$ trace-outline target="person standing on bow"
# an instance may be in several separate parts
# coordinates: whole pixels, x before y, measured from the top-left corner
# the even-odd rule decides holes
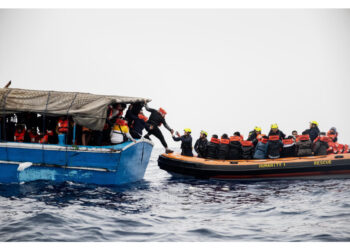
[[[310,128],[305,130],[303,133],[304,134],[308,134],[310,138],[311,142],[313,142],[318,136],[320,132],[319,128],[318,127],[318,122],[314,121],[311,121],[310,124]]]
[[[172,153],[173,151],[169,149],[167,144],[161,131],[159,127],[163,124],[165,128],[169,130],[173,136],[174,130],[170,128],[168,124],[166,123],[165,116],[167,114],[165,110],[161,108],[158,110],[153,109],[148,107],[147,103],[145,103],[145,107],[147,111],[151,113],[150,117],[146,123],[146,127],[145,127],[148,133],[143,137],[150,140],[149,135],[153,135],[159,139],[166,151],[166,153]]]
[[[193,156],[192,149],[192,144],[191,129],[187,128],[185,129],[184,130],[184,135],[182,136],[178,133],[180,132],[176,132],[177,137],[173,136],[173,140],[176,141],[181,141],[181,148],[182,150],[181,155],[186,156]]]

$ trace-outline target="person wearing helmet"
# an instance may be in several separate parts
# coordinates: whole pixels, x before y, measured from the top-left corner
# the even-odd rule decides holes
[[[304,134],[308,134],[310,138],[311,142],[313,142],[318,136],[320,132],[319,128],[318,127],[318,123],[315,121],[311,121],[310,124],[310,128],[305,130],[303,133]]]
[[[206,132],[202,130],[200,133],[200,137],[196,142],[194,146],[194,148],[200,158],[205,158],[206,156],[206,148],[208,143],[207,136],[207,132]]]
[[[161,131],[159,127],[163,124],[165,128],[169,130],[173,136],[174,131],[169,126],[166,122],[165,119],[166,112],[164,109],[160,108],[157,110],[148,107],[147,103],[145,103],[145,107],[148,112],[152,112],[147,122],[145,127],[148,133],[143,137],[150,140],[149,136],[152,135],[156,136],[160,141],[164,147],[166,151],[166,153],[172,153],[173,151],[169,149],[167,144]]]
[[[257,136],[261,134],[261,128],[257,126],[255,126],[254,130],[249,132],[249,135],[247,141],[251,141],[255,144],[253,145],[256,145],[258,141],[257,140]]]
[[[277,124],[276,123],[271,125],[271,129],[268,135],[269,136],[273,136],[278,135],[280,139],[280,140],[285,139],[286,135],[280,130],[279,129]]]
[[[181,148],[182,150],[181,155],[188,156],[193,156],[192,149],[192,144],[191,129],[187,128],[185,129],[184,130],[184,135],[182,136],[178,133],[180,132],[176,132],[177,137],[173,136],[173,140],[176,141],[181,141]]]

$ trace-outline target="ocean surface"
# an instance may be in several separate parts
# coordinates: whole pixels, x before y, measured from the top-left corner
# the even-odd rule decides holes
[[[72,183],[35,182],[18,185],[0,185],[0,241],[175,241],[346,241],[350,241],[350,179],[307,180],[248,182],[213,181],[174,177],[157,167],[157,158],[162,149],[154,149],[144,180],[130,185],[118,187],[105,187]]]

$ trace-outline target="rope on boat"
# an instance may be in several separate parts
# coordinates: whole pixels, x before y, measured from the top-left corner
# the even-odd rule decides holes
[[[49,91],[48,94],[48,96],[46,104],[45,110],[43,114],[43,133],[45,137],[46,130],[46,126],[44,125],[46,125],[45,118],[46,120],[46,115],[48,107],[49,100],[51,95],[51,91]],[[44,143],[42,143],[42,164],[46,165],[45,164],[45,156]]]
[[[67,111],[68,128],[68,129],[65,140],[66,141],[65,145],[66,143],[66,162],[65,166],[68,166],[68,136],[70,131],[69,120],[69,116],[68,118],[69,112],[70,110],[73,105],[74,102],[78,94],[79,93],[75,93],[75,95]],[[73,141],[73,138],[72,139]]]

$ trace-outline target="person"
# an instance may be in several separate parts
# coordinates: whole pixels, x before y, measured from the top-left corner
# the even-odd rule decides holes
[[[82,145],[87,146],[85,145],[89,145],[92,134],[92,130],[88,128],[83,126],[82,129],[82,137],[81,135],[82,141]]]
[[[230,142],[227,134],[223,134],[221,137],[219,147],[218,145],[217,153],[217,157],[219,160],[223,160],[228,159],[229,151],[230,148],[229,144]]]
[[[257,143],[253,157],[255,159],[265,159],[267,156],[268,141],[268,137],[267,136],[263,136],[261,140]]]
[[[295,130],[293,130],[292,133],[293,140],[296,142],[298,137],[299,137],[298,132]]]
[[[238,132],[234,132],[233,136],[230,137],[230,146],[229,155],[229,159],[234,160],[242,159],[241,158],[242,153],[241,142],[243,139],[240,133],[240,132],[236,131]]]
[[[40,139],[40,137],[37,132],[37,128],[35,127],[33,127],[27,130],[27,135],[28,139],[26,139],[27,142],[34,143],[38,143]]]
[[[150,140],[149,135],[153,135],[159,139],[166,151],[166,153],[172,153],[173,151],[169,149],[167,144],[161,131],[158,127],[163,124],[165,128],[169,130],[173,136],[174,131],[169,126],[166,122],[165,118],[166,114],[167,114],[165,110],[161,108],[158,110],[153,109],[148,107],[147,103],[145,103],[145,107],[147,111],[151,113],[151,114],[147,122],[145,127],[148,133],[143,137]]]
[[[254,145],[252,141],[244,140],[241,141],[241,146],[242,158],[245,159],[252,159],[254,154]]]
[[[57,134],[67,134],[68,132],[69,126],[69,122],[67,117],[65,116],[61,116],[58,121],[56,131]]]
[[[285,134],[281,131],[279,129],[277,124],[276,123],[271,125],[271,129],[268,135],[269,136],[271,136],[278,135],[280,140],[285,139]]]
[[[329,131],[327,132],[327,136],[331,138],[333,142],[337,142],[337,139],[338,135],[337,131],[335,127],[331,127]]]
[[[182,136],[178,133],[180,132],[176,132],[177,137],[173,136],[173,140],[176,141],[181,141],[181,148],[182,150],[181,155],[186,156],[193,156],[192,149],[192,143],[191,130],[192,129],[186,128],[184,130],[184,135]]]
[[[281,157],[295,157],[296,155],[296,147],[295,143],[294,138],[293,136],[288,136],[287,138],[282,140],[283,146],[281,153]]]
[[[305,130],[303,133],[304,135],[308,134],[310,138],[311,142],[312,142],[316,139],[320,132],[319,128],[318,127],[318,122],[316,121],[311,121],[310,124],[310,128]]]
[[[217,135],[215,134],[213,135],[212,136],[210,141],[207,145],[206,152],[206,157],[210,159],[217,159],[217,153],[218,147],[220,143],[220,140],[219,140]]]
[[[139,139],[141,138],[143,133],[143,129],[145,129],[146,123],[148,119],[143,113],[141,109],[139,109],[135,110],[134,106],[131,104],[130,104],[125,116],[128,121],[128,122],[130,125],[130,132],[131,136],[135,139]],[[137,113],[135,115],[135,112],[139,112]]]
[[[257,136],[261,134],[261,128],[257,126],[255,126],[254,130],[249,132],[249,135],[247,139],[248,141],[252,141],[256,146],[257,143],[257,138],[258,140]]]
[[[330,137],[326,136],[326,133],[322,132],[320,132],[319,136],[316,138],[313,144],[313,149],[314,155],[327,155],[328,152],[327,151],[330,146],[329,143],[332,141]]]
[[[200,133],[200,138],[198,139],[197,140],[194,146],[194,148],[200,158],[205,158],[206,156],[206,148],[208,143],[207,136],[207,132],[202,130]]]
[[[134,139],[133,139],[129,132],[129,128],[127,122],[125,120],[118,118],[110,133],[111,141],[112,144],[118,144],[123,143],[129,140],[133,141],[135,144],[136,140]]]
[[[298,157],[305,156],[311,156],[312,154],[312,142],[311,142],[309,134],[305,131],[299,136],[299,140],[296,144],[296,149],[297,155]]]
[[[42,138],[41,138],[39,142],[43,144],[56,144],[58,143],[58,139],[57,134],[55,134],[53,130],[47,129],[45,133]]]
[[[273,159],[281,158],[280,157],[280,153],[283,146],[283,144],[281,140],[281,135],[278,135],[276,132],[275,135],[270,135],[267,147],[267,154],[268,158]]]
[[[16,129],[14,135],[14,141],[17,142],[24,142],[25,138],[26,131],[23,125],[22,124],[18,124],[16,127]]]

